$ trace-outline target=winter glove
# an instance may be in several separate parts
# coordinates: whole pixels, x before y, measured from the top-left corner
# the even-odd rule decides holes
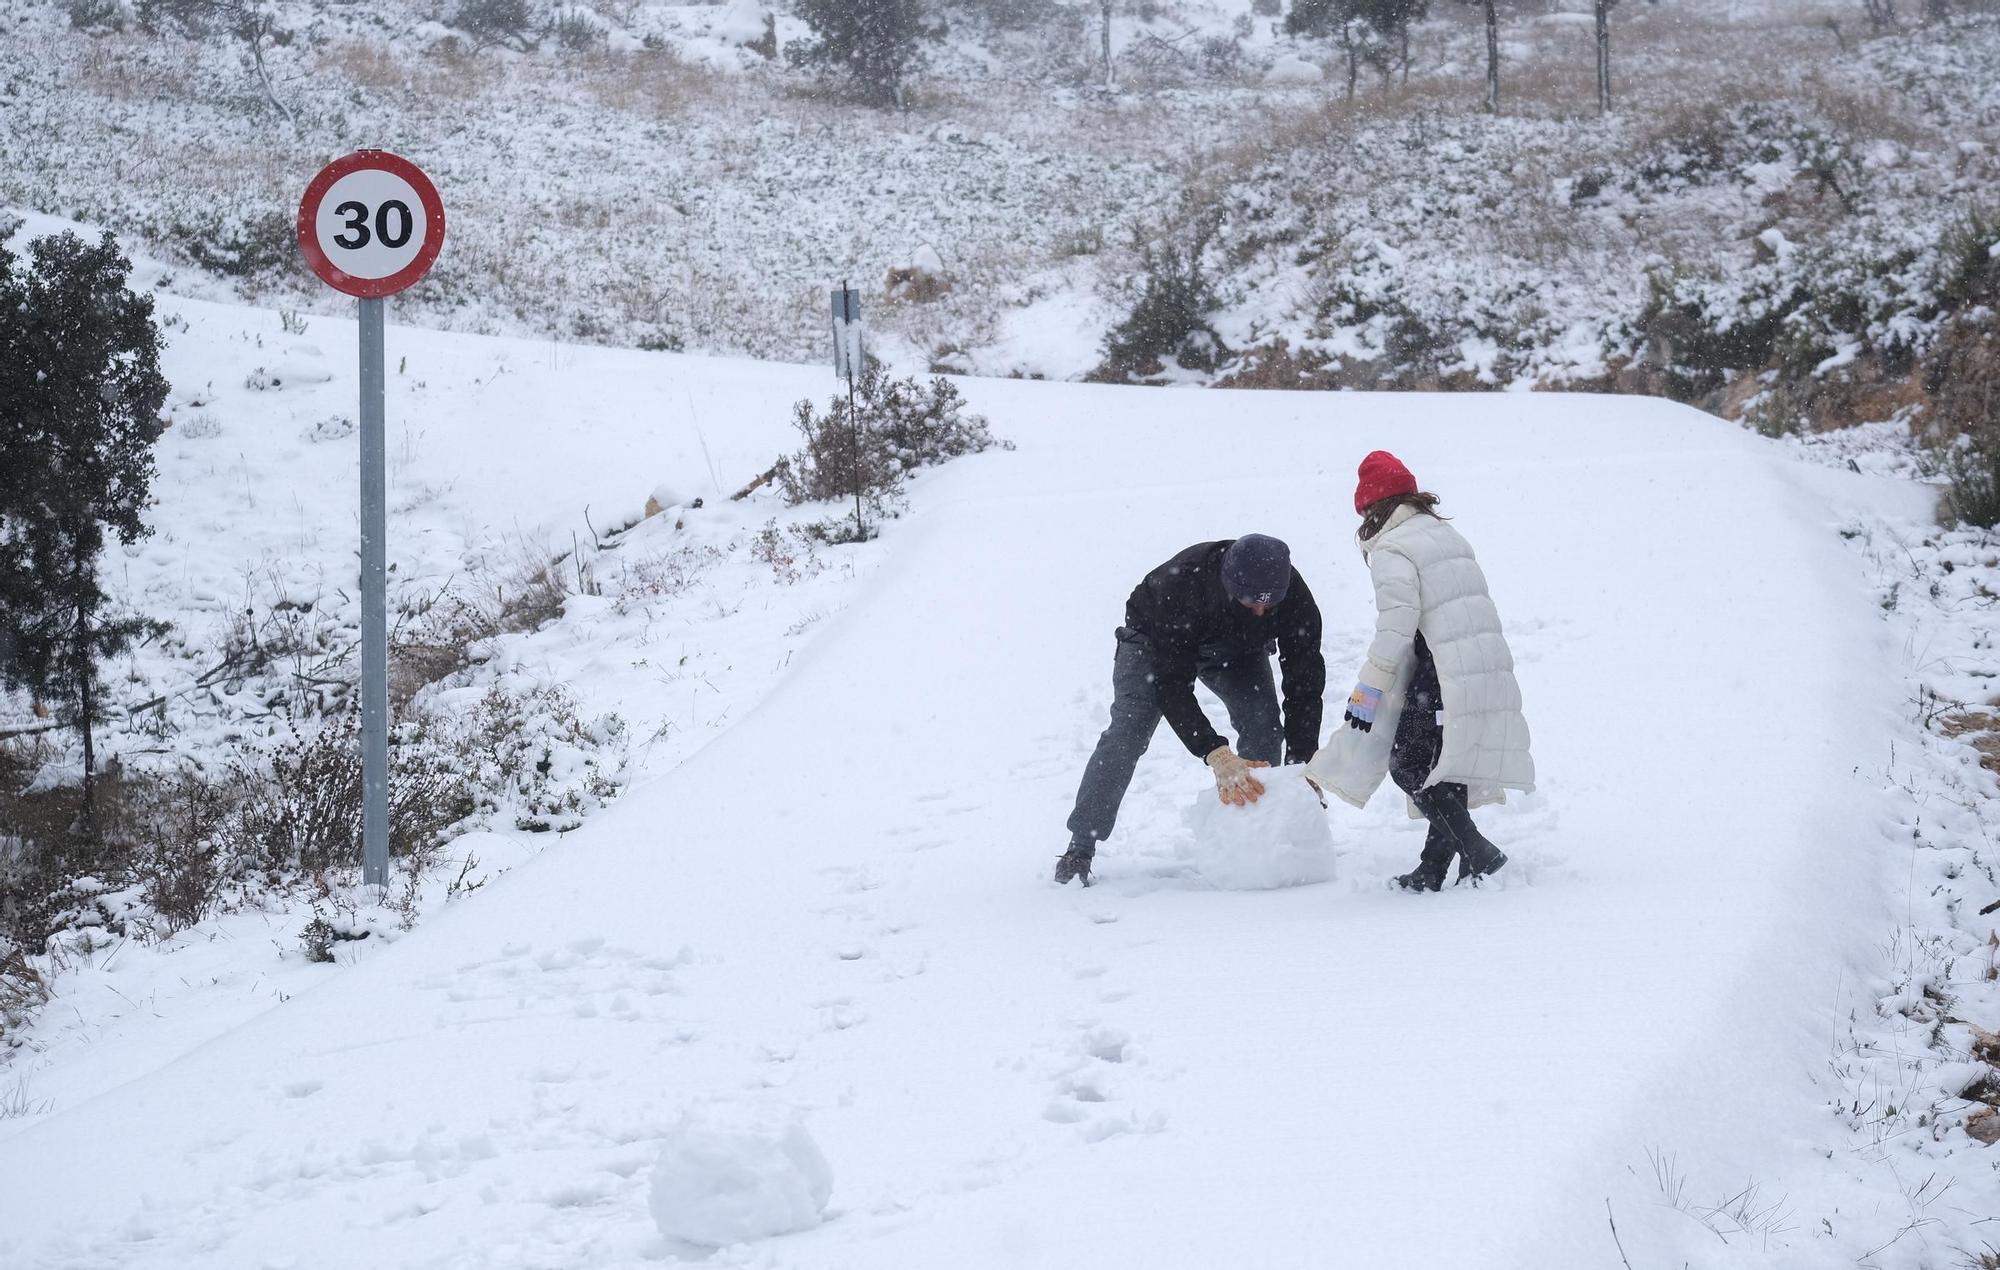
[[[1205,761],[1215,775],[1219,797],[1226,805],[1243,806],[1255,801],[1265,792],[1264,787],[1253,774],[1254,769],[1270,767],[1269,762],[1246,760],[1235,754],[1229,746],[1225,745],[1207,754]]]
[[[1348,725],[1365,733],[1371,731],[1381,700],[1381,690],[1362,684],[1357,684],[1348,698],[1345,719]]]

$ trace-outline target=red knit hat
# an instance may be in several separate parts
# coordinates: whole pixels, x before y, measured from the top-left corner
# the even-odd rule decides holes
[[[1364,513],[1369,506],[1382,499],[1400,494],[1417,493],[1419,488],[1415,478],[1403,463],[1390,453],[1378,450],[1368,454],[1359,465],[1359,480],[1355,495],[1355,509],[1358,514]]]

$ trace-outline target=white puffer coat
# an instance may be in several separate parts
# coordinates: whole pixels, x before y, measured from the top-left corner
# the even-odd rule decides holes
[[[1504,801],[1506,790],[1532,791],[1535,782],[1527,728],[1510,652],[1484,576],[1467,542],[1448,522],[1406,505],[1396,510],[1373,539],[1360,544],[1372,577],[1377,609],[1376,631],[1358,680],[1383,692],[1381,706],[1368,734],[1341,724],[1307,767],[1307,776],[1357,807],[1364,805],[1389,772],[1391,747],[1415,664],[1414,639],[1421,630],[1436,665],[1443,696],[1443,748],[1426,785],[1450,781],[1467,785],[1470,806]]]

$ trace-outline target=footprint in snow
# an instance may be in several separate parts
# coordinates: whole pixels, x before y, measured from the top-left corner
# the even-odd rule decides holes
[[[1085,1032],[1080,1041],[1082,1052],[1089,1057],[1114,1064],[1126,1062],[1134,1053],[1130,1036],[1116,1027],[1100,1026]]]
[[[1122,1115],[1095,1119],[1083,1125],[1079,1133],[1087,1143],[1095,1144],[1129,1134],[1155,1134],[1164,1131],[1169,1116],[1164,1110],[1156,1110],[1141,1118],[1136,1115]]]

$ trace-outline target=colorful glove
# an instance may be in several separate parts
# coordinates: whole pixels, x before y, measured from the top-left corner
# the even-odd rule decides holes
[[[1205,761],[1215,775],[1219,796],[1226,805],[1242,806],[1255,801],[1265,792],[1263,786],[1252,773],[1254,769],[1270,767],[1268,762],[1246,760],[1235,754],[1226,744],[1207,755]]]
[[[1362,684],[1357,684],[1348,698],[1345,719],[1348,725],[1365,733],[1371,731],[1382,697],[1381,690]]]

